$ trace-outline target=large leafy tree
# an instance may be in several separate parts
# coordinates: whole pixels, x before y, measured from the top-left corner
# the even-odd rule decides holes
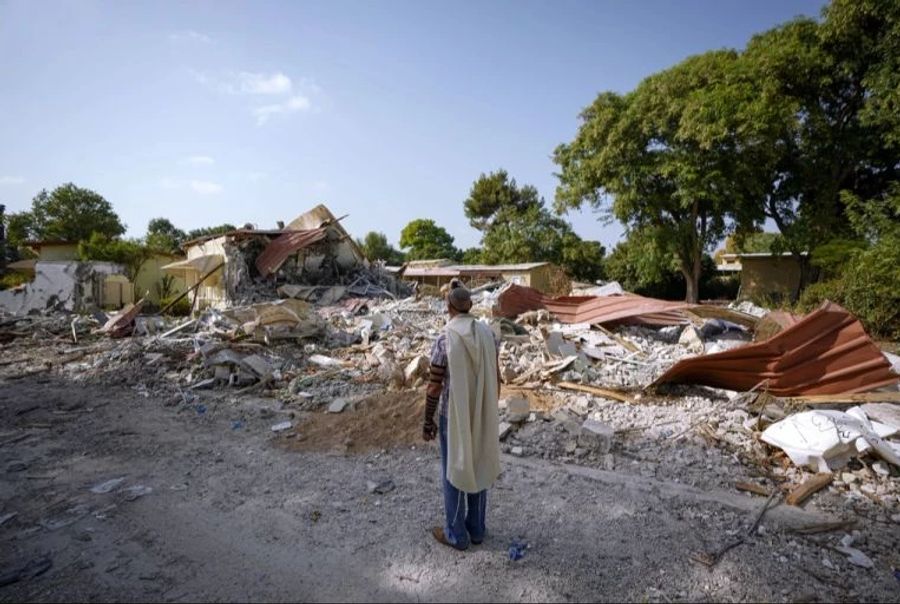
[[[878,109],[890,106],[897,90],[878,90],[876,85],[890,80],[883,65],[897,63],[896,54],[884,55],[887,32],[897,33],[897,3],[873,1],[863,2],[836,1],[825,10],[822,24],[809,19],[794,20],[753,38],[741,58],[758,92],[758,99],[735,108],[735,114],[743,125],[764,125],[756,131],[767,141],[769,175],[761,204],[766,216],[775,222],[782,236],[780,246],[794,254],[802,266],[801,288],[813,279],[816,249],[829,254],[834,245],[821,247],[833,240],[850,241],[853,235],[841,191],[868,197],[880,195],[897,178],[900,167],[896,150],[890,148],[893,115],[887,117]]]
[[[528,185],[519,186],[503,169],[489,174],[483,174],[474,182],[464,203],[464,211],[472,226],[482,232],[481,261],[492,264],[543,261],[552,262],[563,267],[571,275],[580,279],[593,280],[602,276],[603,247],[598,242],[582,240],[572,229],[568,222],[550,212],[535,187]]]
[[[67,183],[49,192],[44,189],[33,198],[30,211],[10,215],[10,242],[21,243],[26,239],[57,240],[77,242],[89,239],[94,232],[110,238],[120,237],[125,231],[125,226],[113,210],[111,204],[96,192]]]
[[[399,251],[390,245],[385,234],[378,232],[370,231],[365,235],[363,239],[356,241],[366,256],[371,261],[382,260],[389,264],[401,264],[404,259],[404,255]]]
[[[635,90],[625,95],[604,91],[581,115],[581,125],[574,141],[558,146],[553,157],[561,169],[555,205],[559,212],[589,204],[610,220],[617,219],[626,225],[629,232],[652,238],[661,258],[674,257],[686,283],[686,300],[697,302],[703,255],[731,228],[749,227],[760,219],[759,199],[767,160],[751,131],[742,140],[737,138],[739,123],[732,108],[753,100],[756,92],[734,51],[716,51],[698,55],[644,80]]]
[[[96,232],[86,240],[82,240],[78,246],[79,259],[90,261],[104,261],[122,264],[129,279],[134,280],[144,262],[152,256],[153,251],[140,240],[111,238]]]
[[[148,223],[146,239],[145,240],[147,246],[152,249],[168,252],[177,252],[183,242],[187,240],[187,234],[182,230],[177,228],[169,219],[160,217],[152,219]]]
[[[459,250],[454,246],[454,239],[444,228],[437,225],[433,219],[416,219],[407,224],[402,230],[399,244],[402,248],[407,249],[406,258],[410,260],[431,259],[439,259],[443,258],[456,260],[460,254]]]

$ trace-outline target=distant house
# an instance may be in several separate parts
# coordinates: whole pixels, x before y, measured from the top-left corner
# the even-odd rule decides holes
[[[440,287],[457,277],[471,286],[492,281],[501,280],[535,288],[547,292],[552,290],[555,267],[547,262],[495,265],[455,265],[443,260],[428,260],[426,261],[413,261],[407,264],[402,274],[403,279],[433,286]]]
[[[789,252],[778,254],[765,253],[723,253],[718,267],[721,272],[741,272],[741,282],[738,298],[745,299],[780,301],[791,297],[799,286],[801,273],[800,264],[795,256]]]
[[[48,240],[44,241],[32,241],[25,244],[27,248],[33,251],[37,256],[37,261],[49,261],[78,260],[78,243],[74,242],[58,240]]]

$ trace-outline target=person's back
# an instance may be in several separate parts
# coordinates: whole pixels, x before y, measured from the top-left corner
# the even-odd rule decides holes
[[[500,473],[497,402],[500,386],[498,363],[499,343],[491,330],[468,313],[472,305],[469,291],[455,283],[447,295],[450,321],[433,346],[431,358],[431,374],[427,391],[423,437],[427,442],[439,434],[440,440],[445,509],[445,526],[433,529],[432,534],[440,542],[458,549],[467,549],[469,542],[477,544],[484,539],[485,529],[486,493]],[[439,411],[438,423],[433,422],[435,411]]]

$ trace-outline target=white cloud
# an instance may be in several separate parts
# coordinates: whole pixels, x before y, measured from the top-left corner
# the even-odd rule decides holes
[[[225,72],[217,75],[191,70],[192,75],[198,83],[223,93],[234,95],[272,95],[289,94],[293,88],[293,82],[288,76],[280,72],[269,73],[257,72]]]
[[[186,41],[191,42],[197,42],[207,44],[211,42],[211,38],[207,35],[193,30],[186,30],[172,33],[169,36],[170,41],[177,42],[182,42]]]
[[[212,157],[200,155],[193,155],[195,156],[190,156],[184,159],[183,163],[190,165],[201,166],[205,166],[212,165],[216,162]]]
[[[216,183],[204,181],[191,180],[190,185],[191,189],[197,193],[203,195],[208,195],[217,194],[223,191],[223,187]]]
[[[21,184],[25,182],[24,178],[16,176],[0,176],[0,185],[10,185]]]
[[[235,78],[233,85],[239,94],[269,95],[290,93],[292,89],[292,82],[289,77],[279,72],[271,74],[244,72],[240,72]]]
[[[298,95],[293,97],[282,103],[267,105],[259,107],[253,109],[253,115],[256,117],[258,125],[264,125],[272,116],[277,115],[292,113],[300,111],[308,111],[312,106],[310,101],[307,97]]]

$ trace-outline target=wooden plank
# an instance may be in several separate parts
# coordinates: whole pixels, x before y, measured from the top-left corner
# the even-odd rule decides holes
[[[833,474],[829,473],[818,473],[791,491],[786,498],[786,504],[798,506],[810,496],[829,485],[833,479]]]
[[[767,497],[770,495],[770,491],[763,486],[755,483],[744,481],[739,481],[735,483],[735,488],[740,491],[750,492],[756,494]]]
[[[845,403],[850,404],[874,402],[881,402],[900,403],[900,392],[869,392],[865,393],[845,394],[813,395],[806,395],[787,398],[788,401],[809,404],[836,404]]]
[[[564,389],[584,392],[605,398],[609,398],[634,405],[635,400],[631,396],[621,392],[580,384],[569,382],[561,382],[556,385]]]
[[[599,324],[594,324],[594,327],[612,339],[631,352],[642,353],[642,351],[638,346]]]
[[[752,330],[761,319],[750,314],[726,308],[710,305],[698,305],[684,311],[702,318],[717,318],[731,322]]]

